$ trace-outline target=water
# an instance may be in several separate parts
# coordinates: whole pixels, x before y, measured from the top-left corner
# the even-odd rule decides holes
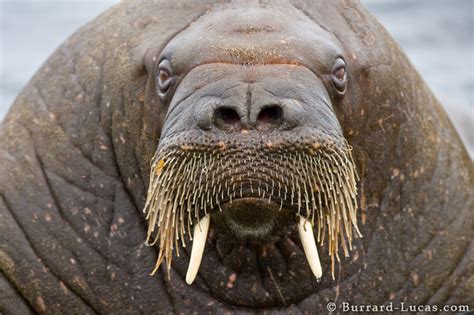
[[[46,59],[70,34],[116,2],[117,1],[50,1],[0,0],[0,119],[3,117],[19,92]]]
[[[377,17],[401,45],[423,77],[443,104],[471,153],[474,157],[474,12],[474,0],[366,0],[362,1]],[[4,116],[16,96],[32,75],[61,42],[79,27],[94,17],[117,1],[78,1],[28,1],[0,0],[0,119]]]

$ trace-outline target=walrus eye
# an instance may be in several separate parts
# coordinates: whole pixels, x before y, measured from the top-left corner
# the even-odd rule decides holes
[[[341,58],[337,58],[334,65],[332,69],[332,74],[331,76],[333,84],[336,90],[339,95],[343,95],[345,93],[347,84],[347,76],[346,65],[343,59]]]
[[[158,94],[163,97],[167,92],[172,83],[173,79],[171,72],[171,66],[169,61],[165,59],[160,62],[160,63],[158,67],[157,80],[157,85],[159,89],[160,93]]]

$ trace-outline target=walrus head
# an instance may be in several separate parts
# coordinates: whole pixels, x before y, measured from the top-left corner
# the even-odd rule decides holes
[[[349,83],[346,57],[336,38],[295,8],[290,19],[285,12],[258,7],[246,9],[246,15],[233,20],[234,9],[230,7],[201,17],[188,28],[172,38],[154,59],[156,91],[162,102],[169,104],[157,151],[152,160],[148,193],[145,209],[149,225],[147,244],[158,244],[160,249],[155,271],[164,260],[169,271],[174,251],[179,256],[181,246],[185,247],[187,238],[194,240],[186,280],[191,285],[199,269],[210,224],[216,227],[214,232],[237,247],[247,244],[261,250],[298,231],[304,253],[314,276],[321,278],[322,270],[312,226],[316,227],[318,244],[322,247],[326,245],[331,261],[333,279],[335,259],[339,260],[339,244],[347,257],[354,234],[359,235],[356,216],[357,175],[351,153],[351,147],[345,139],[334,109],[343,98]],[[285,277],[283,269],[277,277]]]
[[[341,0],[141,1],[122,1],[74,34],[49,58],[18,97],[0,128],[0,303],[6,313],[64,313],[65,308],[80,313],[315,313],[342,302],[352,305],[442,305],[471,304],[473,294],[473,163],[441,106],[395,42],[380,25],[358,2]],[[156,276],[148,276],[158,258]],[[351,253],[336,264],[338,256]],[[358,238],[357,222],[364,238]]]

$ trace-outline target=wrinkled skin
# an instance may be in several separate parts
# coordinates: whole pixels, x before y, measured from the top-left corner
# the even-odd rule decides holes
[[[0,128],[0,311],[5,313],[60,312],[102,313],[133,312],[212,312],[216,310],[250,312],[325,312],[327,301],[380,304],[403,301],[409,304],[468,304],[473,307],[474,286],[473,205],[473,167],[466,151],[443,110],[402,52],[381,26],[360,5],[347,1],[285,1],[262,4],[251,1],[233,5],[206,3],[139,3],[130,1],[117,5],[77,32],[56,51],[33,78],[15,102]],[[351,145],[359,176],[359,225],[364,238],[354,240],[352,255],[336,266],[336,281],[329,276],[329,257],[322,256],[324,275],[320,284],[312,277],[297,240],[290,235],[267,245],[264,252],[249,245],[231,246],[231,235],[212,227],[198,278],[191,287],[183,281],[188,257],[186,253],[174,261],[170,280],[163,267],[154,277],[149,276],[157,256],[157,248],[144,246],[147,222],[142,212],[147,192],[151,158],[158,145],[170,101],[159,97],[156,86],[156,60],[174,40],[186,35],[180,45],[193,47],[191,52],[181,47],[176,73],[193,82],[193,62],[208,63],[224,61],[230,65],[206,66],[225,76],[238,77],[239,71],[229,70],[235,60],[225,60],[212,45],[245,45],[256,37],[260,52],[267,52],[277,36],[270,34],[225,33],[255,12],[268,12],[268,16],[256,20],[267,24],[282,11],[289,20],[295,19],[309,27],[308,37],[325,38],[324,43],[333,43],[348,65],[349,83],[344,97],[332,102],[332,110],[327,119],[315,118],[318,123],[337,127]],[[318,82],[329,98],[331,93],[324,83],[323,68],[333,65],[323,57],[329,49],[310,40],[292,46],[291,55],[283,55],[283,49],[275,49],[278,58],[261,72],[278,79],[278,70],[287,67],[288,59],[297,60],[298,79],[307,74],[305,83]],[[193,29],[201,21],[221,22],[207,30],[215,35],[199,39]],[[280,280],[265,272],[286,264],[290,270]],[[289,252],[297,254],[294,260],[285,262]],[[229,255],[220,249],[233,248]],[[179,128],[179,119],[170,128]],[[234,19],[224,18],[230,11]]]

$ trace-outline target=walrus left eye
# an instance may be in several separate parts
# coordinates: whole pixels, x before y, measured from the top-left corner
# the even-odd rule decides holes
[[[165,59],[160,62],[160,63],[158,67],[157,80],[157,85],[158,87],[160,92],[160,96],[164,96],[168,90],[172,83],[173,79],[171,71],[171,66],[169,61]]]
[[[331,78],[334,86],[336,90],[339,95],[343,95],[345,93],[347,85],[347,76],[346,65],[345,61],[341,58],[337,58],[333,67],[332,70]]]

